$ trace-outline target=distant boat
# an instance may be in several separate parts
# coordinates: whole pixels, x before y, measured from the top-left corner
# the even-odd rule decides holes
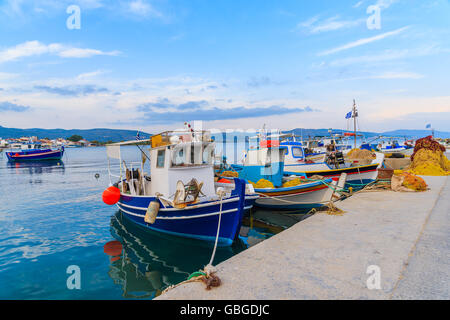
[[[384,154],[380,152],[375,153],[375,159],[371,160],[351,160],[345,159],[345,155],[349,152],[350,145],[342,145],[343,149],[339,150],[336,147],[334,143],[328,147],[330,147],[330,151],[326,155],[324,161],[320,162],[310,163],[306,162],[288,166],[288,170],[284,170],[286,175],[297,175],[301,176],[305,175],[309,178],[315,175],[321,176],[325,178],[338,178],[343,173],[347,173],[347,183],[362,186],[376,180],[378,175],[378,170],[383,164],[384,158]],[[354,137],[354,148],[357,148],[356,118],[358,117],[358,112],[356,108],[356,103],[354,100],[352,111],[347,114],[354,119],[354,132],[345,132],[343,136]],[[306,152],[303,149],[303,154]]]
[[[9,161],[32,161],[53,160],[59,160],[63,157],[64,151],[64,147],[59,148],[55,149],[43,149],[40,144],[36,144],[28,143],[30,144],[25,144],[21,146],[21,151],[10,151],[5,153]]]

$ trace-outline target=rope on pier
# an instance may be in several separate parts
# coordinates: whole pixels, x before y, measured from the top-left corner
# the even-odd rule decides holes
[[[170,286],[164,290],[161,294],[163,294],[174,288],[179,286],[183,284],[194,282],[202,282],[206,284],[206,290],[210,290],[212,286],[213,287],[217,287],[221,285],[221,281],[219,277],[215,275],[216,271],[215,267],[212,265],[215,255],[217,247],[220,230],[222,211],[223,200],[224,192],[220,192],[219,195],[220,199],[220,203],[219,218],[216,236],[214,248],[209,263],[205,266],[203,270],[197,271],[192,273],[186,280],[175,285]]]

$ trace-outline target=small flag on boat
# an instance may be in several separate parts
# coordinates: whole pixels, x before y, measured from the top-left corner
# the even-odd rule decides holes
[[[140,140],[139,130],[136,135],[136,140]]]
[[[431,128],[431,124],[427,124],[426,127],[427,128]]]
[[[352,111],[351,111],[347,113],[345,117],[347,119],[348,119],[352,117]]]

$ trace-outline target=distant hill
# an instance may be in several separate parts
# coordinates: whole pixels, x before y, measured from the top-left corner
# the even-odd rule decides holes
[[[357,132],[367,138],[379,136],[392,137],[421,138],[432,134],[430,130],[416,130],[398,129],[400,130],[388,131],[379,133],[375,132]],[[327,129],[302,129],[299,128],[288,131],[283,132],[289,133],[293,133],[297,135],[303,135],[304,138],[318,136],[329,136],[330,134]],[[450,132],[435,131],[434,133],[436,138],[450,138]],[[338,129],[333,129],[333,134],[345,132],[348,130]]]
[[[73,135],[80,135],[85,139],[91,141],[95,140],[102,142],[112,141],[115,142],[130,140],[135,140],[137,131],[133,130],[127,130],[100,128],[92,129],[73,129],[69,130],[63,129],[41,129],[37,128],[27,129],[7,128],[0,126],[0,137],[5,138],[16,138],[34,136],[41,138],[47,138],[51,139],[60,138],[67,138]],[[431,134],[431,130],[411,130],[402,129],[398,130],[390,131],[380,133],[374,132],[358,132],[368,138],[379,136],[417,138],[425,137]],[[293,133],[300,136],[301,134],[305,138],[317,136],[330,136],[328,129],[305,129],[297,128],[289,131],[283,131],[286,133]],[[435,137],[442,138],[450,138],[450,132],[435,131]],[[150,138],[151,134],[140,131],[140,138],[145,139]],[[346,132],[348,130],[338,129],[333,129],[333,134]],[[237,135],[246,135],[244,132]]]
[[[39,138],[47,138],[51,139],[62,138],[67,138],[73,135],[79,135],[89,141],[94,141],[106,142],[110,141],[115,142],[130,140],[134,140],[138,131],[134,130],[108,129],[104,128],[88,129],[72,129],[68,130],[64,129],[43,129],[35,128],[27,129],[7,128],[0,126],[0,137],[5,138],[15,138],[35,136]],[[145,139],[149,138],[151,135],[144,132],[139,132],[140,138]]]
[[[429,130],[395,130],[393,131],[383,132],[382,135],[387,136],[405,136],[413,138],[419,138],[431,135],[431,131]],[[446,132],[438,131],[434,130],[434,136],[437,138],[450,138],[450,132]]]

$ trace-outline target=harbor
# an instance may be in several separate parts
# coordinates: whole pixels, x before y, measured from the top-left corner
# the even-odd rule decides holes
[[[450,50],[448,43],[450,4],[444,0],[257,1],[91,0],[0,0],[0,137],[0,302],[7,300],[16,311],[15,301],[36,300],[109,300],[115,313],[118,303],[140,303],[175,319],[186,316],[278,318],[281,311],[304,311],[305,300],[351,300],[355,304],[365,300],[450,300],[450,225],[448,216],[450,199],[450,95],[447,88]]]
[[[387,152],[360,140],[360,148],[352,148],[350,143],[336,143],[339,137],[355,137],[337,134],[306,143],[290,133],[259,130],[254,142],[246,135],[239,144],[235,135],[213,135],[207,130],[196,130],[186,121],[184,129],[154,134],[148,139],[138,139],[108,144],[104,147],[47,149],[28,141],[18,150],[4,151],[5,166],[0,169],[1,183],[22,185],[21,191],[9,197],[4,204],[9,215],[2,231],[4,252],[0,257],[0,277],[14,277],[16,263],[27,277],[0,291],[4,298],[10,297],[11,290],[19,290],[13,296],[31,299],[44,295],[50,299],[59,297],[90,299],[107,288],[109,292],[101,297],[112,299],[214,299],[369,299],[448,298],[447,285],[420,268],[428,266],[446,274],[449,269],[443,256],[447,254],[444,238],[448,236],[448,164],[446,148],[430,136],[414,140],[414,146]],[[84,291],[69,291],[58,282],[50,286],[30,278],[34,273],[25,270],[45,269],[52,273],[64,267],[64,256],[84,270]],[[45,212],[65,213],[63,221]],[[424,248],[426,244],[437,249],[438,257]],[[18,206],[21,197],[30,200]],[[374,281],[370,272],[380,272]],[[37,212],[30,203],[40,204]],[[402,288],[416,288],[402,293]],[[424,284],[431,285],[426,293]]]

